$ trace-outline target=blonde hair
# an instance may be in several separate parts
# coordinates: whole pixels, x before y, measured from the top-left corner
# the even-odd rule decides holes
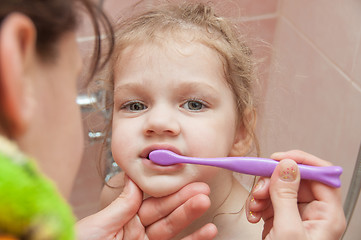
[[[201,3],[184,3],[179,5],[175,4],[162,5],[122,21],[115,29],[115,49],[110,68],[114,69],[115,66],[124,49],[131,45],[140,45],[147,42],[161,44],[168,40],[185,41],[185,32],[188,40],[190,36],[193,41],[197,41],[214,50],[218,53],[223,63],[224,74],[226,81],[233,93],[237,105],[237,109],[239,117],[239,122],[244,128],[247,141],[256,148],[257,155],[259,155],[259,147],[257,139],[254,132],[256,117],[252,86],[257,80],[257,78],[253,71],[253,62],[251,58],[251,51],[247,46],[244,37],[238,33],[237,27],[233,25],[230,21],[216,15],[212,7]],[[113,71],[111,69],[110,84],[110,93],[109,98],[112,99],[112,93],[114,81]],[[250,146],[247,151],[250,151]]]

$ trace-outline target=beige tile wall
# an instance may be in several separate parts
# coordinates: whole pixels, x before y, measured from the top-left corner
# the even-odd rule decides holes
[[[342,193],[345,198],[351,178],[361,137],[361,13],[361,2],[357,0],[332,1],[328,0],[313,1],[309,0],[282,1],[272,0],[213,0],[221,14],[233,18],[249,37],[250,43],[257,57],[265,60],[259,66],[261,79],[260,100],[260,114],[258,128],[258,135],[261,142],[262,155],[267,156],[273,152],[294,149],[302,149],[334,163],[344,168]],[[81,218],[98,210],[98,195],[103,184],[96,170],[95,162],[99,145],[89,145],[81,167],[71,200],[76,215]],[[115,19],[130,14],[135,9],[130,6],[136,1],[124,0],[104,0],[104,9]],[[356,224],[361,221],[360,203],[359,203],[348,231],[344,239],[358,239],[361,234],[361,230]],[[89,23],[85,20],[79,36],[79,42],[84,54],[92,47],[88,38],[92,35],[88,28]],[[145,0],[143,4],[155,4],[159,0]]]
[[[321,0],[317,1],[289,1],[285,0],[280,2],[279,14],[274,43],[275,52],[272,63],[272,68],[264,101],[264,109],[260,124],[260,131],[263,150],[266,155],[274,151],[293,149],[302,149],[343,167],[344,172],[341,178],[343,201],[346,196],[352,175],[361,139],[361,81],[360,60],[361,28],[361,2],[352,0],[338,1]],[[358,206],[348,231],[343,239],[359,239],[361,235],[361,229],[356,225],[361,221],[360,207]]]

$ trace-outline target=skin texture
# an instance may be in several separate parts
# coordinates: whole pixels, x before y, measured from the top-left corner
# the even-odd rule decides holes
[[[82,157],[83,141],[80,112],[75,100],[77,94],[76,83],[82,65],[76,41],[74,32],[65,33],[56,43],[56,58],[46,61],[40,58],[36,51],[35,44],[37,33],[32,21],[24,15],[16,13],[8,15],[3,21],[0,30],[0,82],[1,90],[0,99],[2,123],[6,122],[9,126],[0,125],[0,133],[15,142],[23,152],[35,158],[43,173],[55,182],[63,197],[68,198]],[[159,227],[155,226],[154,230],[168,239],[177,234],[177,221],[183,221],[186,226],[206,211],[209,206],[208,194],[197,182],[194,186],[181,191],[189,194],[184,194],[180,201],[177,194],[171,195],[167,201],[161,199],[155,203],[142,207],[142,193],[136,184],[131,184],[114,204],[100,212],[85,219],[78,224],[78,239],[102,239],[111,238],[118,234],[128,240],[127,236],[133,236],[139,233],[139,229],[135,227],[129,219],[136,219],[136,213],[140,208],[151,209],[155,207],[164,213],[152,223],[159,223]],[[213,225],[207,225],[201,231],[188,236],[188,239],[213,239],[218,230]],[[165,220],[172,219],[167,225],[176,230],[170,233],[167,229],[162,228]],[[187,212],[190,219],[185,219],[183,212]],[[121,235],[123,229],[127,229],[127,234]],[[192,204],[201,198],[198,205]],[[102,228],[103,232],[96,232]],[[155,212],[150,210],[149,215]],[[144,240],[149,238],[144,235]]]

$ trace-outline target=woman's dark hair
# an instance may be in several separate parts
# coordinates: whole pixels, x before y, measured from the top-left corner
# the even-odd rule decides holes
[[[0,0],[0,26],[5,18],[10,14],[16,12],[21,13],[29,17],[33,22],[36,28],[37,32],[36,48],[39,55],[43,58],[49,60],[55,56],[57,52],[57,42],[64,33],[75,30],[78,22],[78,17],[79,7],[83,7],[88,13],[93,24],[95,38],[94,51],[91,65],[90,78],[94,76],[97,70],[102,67],[108,60],[112,51],[114,43],[113,32],[112,27],[108,19],[98,6],[94,5],[94,1],[88,0]],[[101,55],[103,55],[101,43],[101,32],[104,31],[108,41],[109,41],[108,51],[105,60],[101,64]]]

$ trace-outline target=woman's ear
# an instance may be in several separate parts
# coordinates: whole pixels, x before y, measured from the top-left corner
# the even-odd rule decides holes
[[[243,113],[243,120],[238,124],[235,137],[235,140],[230,153],[230,156],[244,156],[248,154],[251,150],[255,140],[254,132],[256,125],[256,114],[254,109],[246,109]]]
[[[30,76],[36,55],[36,30],[34,24],[29,18],[22,14],[15,13],[6,17],[1,25],[0,32],[0,114],[1,122],[0,130],[4,131],[9,137],[13,138],[24,132],[32,115],[32,101],[28,101],[31,99],[31,85]]]

